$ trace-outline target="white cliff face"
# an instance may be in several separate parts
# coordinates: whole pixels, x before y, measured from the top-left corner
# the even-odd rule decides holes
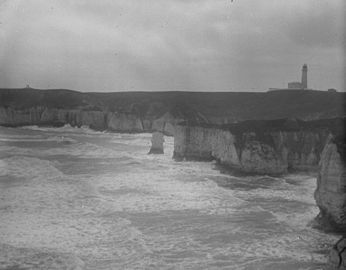
[[[86,111],[75,109],[63,109],[39,107],[22,110],[0,107],[0,125],[20,126],[25,125],[43,125],[68,124],[79,127],[83,126],[87,126],[93,129],[100,130],[107,130],[122,132],[136,132],[151,131],[151,124],[149,120],[145,120],[149,123],[146,123],[147,127],[145,128],[141,119],[137,116],[133,114],[96,111]]]
[[[174,121],[169,121],[165,122],[165,124],[163,130],[164,133],[170,136],[174,136],[177,123],[182,121],[178,120]]]
[[[320,149],[325,140],[324,135],[301,131],[295,132],[263,132],[259,133],[247,132],[235,135],[231,131],[214,128],[178,126],[176,128],[174,148],[174,157],[177,159],[200,159],[205,160],[216,159],[222,164],[232,168],[238,169],[247,173],[270,174],[279,174],[286,173],[289,169],[302,170],[312,170],[317,168],[320,153]]]
[[[216,134],[214,129],[199,127],[188,128],[184,126],[178,125],[175,130],[174,143],[174,158],[178,159],[182,159],[184,158],[189,159],[206,160],[210,160],[214,158],[212,154],[213,152],[213,145],[216,141],[214,139]]]
[[[241,151],[241,158],[242,170],[245,172],[251,173],[253,172],[263,174],[279,174],[287,172],[287,164],[281,158],[280,153],[276,151],[273,147],[255,140],[246,143],[244,147]]]
[[[58,119],[58,109],[49,109],[47,108],[43,110],[41,115],[40,122],[48,122],[57,121]]]
[[[346,173],[344,156],[345,154],[344,136],[337,138],[336,136],[330,135],[323,150],[319,164],[319,172],[317,180],[317,187],[314,194],[317,205],[320,209],[320,213],[316,219],[322,229],[341,233],[343,236],[333,247],[329,255],[329,269],[346,269],[346,240],[345,236],[346,228]]]
[[[93,129],[100,130],[107,130],[119,132],[127,132],[160,131],[167,135],[174,135],[177,123],[183,121],[183,119],[176,119],[168,113],[157,119],[142,119],[134,114],[128,113],[123,113],[99,111],[92,111],[76,109],[62,109],[41,107],[37,107],[23,110],[0,107],[0,125],[18,126],[29,125],[57,125],[69,124],[72,126],[87,126]]]
[[[179,160],[184,158],[186,151],[186,130],[184,126],[180,126],[180,125],[176,127],[176,128],[174,136],[174,151],[173,158],[177,159]]]
[[[5,108],[1,107],[0,110],[0,124],[13,125],[18,125],[30,123],[36,123],[40,121],[41,115],[44,108],[39,107],[35,109],[36,108],[32,108],[23,110],[16,110],[9,108]]]
[[[24,110],[17,110],[1,108],[0,111],[0,124],[5,125],[11,125],[15,126],[20,125],[29,125],[52,124],[57,123],[66,124],[70,124],[73,126],[89,126],[92,128],[101,130],[105,128],[105,113],[98,111],[85,111],[75,110],[55,109],[51,109],[40,107],[36,108],[32,108]]]
[[[86,125],[93,129],[99,130],[103,130],[107,129],[106,116],[107,115],[103,112],[99,111],[82,111],[80,115],[81,115],[81,123],[83,123],[83,125]]]
[[[171,113],[167,112],[162,116],[160,118],[156,119],[152,122],[152,130],[157,131],[163,132],[164,134],[172,136],[175,134],[175,130],[178,123],[184,121],[184,119],[179,119],[174,117]]]
[[[283,162],[288,164],[288,169],[292,169],[300,171],[313,171],[317,170],[317,167],[323,147],[326,141],[328,135],[328,131],[324,130],[318,131],[307,131],[285,132],[280,131],[278,132],[271,132],[270,135],[272,139],[275,146],[276,151],[280,153],[280,157]]]
[[[319,216],[321,223],[333,229],[346,231],[346,174],[345,165],[339,152],[338,147],[331,136],[326,144],[323,151],[319,165],[319,172],[317,182],[317,188],[315,192],[315,196],[316,202],[320,209],[320,216]]]
[[[136,115],[121,113],[109,113],[107,116],[107,126],[109,130],[116,131],[139,132],[144,130],[143,125],[141,119],[135,116]]]
[[[221,130],[219,131],[215,131],[215,138],[212,142],[212,156],[216,158],[221,164],[239,168],[241,167],[241,163],[235,145],[235,137],[230,132]]]

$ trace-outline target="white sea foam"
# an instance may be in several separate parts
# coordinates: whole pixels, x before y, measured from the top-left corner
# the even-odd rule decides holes
[[[50,161],[42,160],[37,158],[21,156],[12,156],[12,157],[4,159],[0,161],[1,175],[4,176],[6,175],[21,178],[31,179],[39,177],[40,178],[48,179],[60,177],[62,176],[62,173],[53,166]]]
[[[170,177],[168,171],[165,175],[161,175],[150,173],[143,173],[139,175],[134,173],[125,173],[112,177],[104,178],[99,180],[99,188],[115,192],[122,189],[130,187],[137,192],[133,192],[121,194],[121,192],[116,196],[112,196],[112,192],[109,192],[109,196],[103,198],[108,205],[109,209],[116,211],[139,212],[150,212],[190,210],[200,210],[204,212],[216,213],[219,211],[225,211],[221,204],[224,195],[226,196],[214,182],[206,181],[202,183],[176,180],[172,177],[169,181],[165,181],[165,177]],[[234,206],[239,205],[244,201],[234,198],[228,193],[228,203]]]
[[[63,132],[69,131],[74,132],[79,130],[79,128],[77,127],[73,127],[69,124],[67,124],[61,127],[46,127],[34,125],[31,125],[20,127],[21,129],[25,129],[39,131],[46,131]],[[87,130],[87,128],[85,127],[82,129]]]
[[[18,248],[8,245],[0,245],[0,264],[2,269],[13,269],[14,264],[16,269],[55,269],[59,270],[60,269],[79,270],[84,269],[85,263],[77,257],[70,254],[63,253],[59,253],[52,251],[33,249]]]

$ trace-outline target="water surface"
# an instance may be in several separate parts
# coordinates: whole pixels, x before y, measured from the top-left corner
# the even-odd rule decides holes
[[[284,178],[260,177],[237,177],[220,173],[213,163],[197,162],[176,162],[172,160],[173,138],[165,137],[165,155],[148,155],[151,134],[116,134],[97,132],[83,128],[79,129],[68,127],[60,128],[0,128],[0,269],[322,269],[326,261],[326,251],[336,238],[310,228],[308,224],[318,213],[313,197],[316,181],[312,176],[290,175]]]

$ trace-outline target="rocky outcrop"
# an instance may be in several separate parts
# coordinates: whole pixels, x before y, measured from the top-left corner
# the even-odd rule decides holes
[[[163,154],[164,152],[163,144],[164,142],[164,137],[162,133],[160,132],[154,132],[152,135],[151,144],[152,142],[151,150],[150,148],[149,154]]]
[[[179,125],[176,129],[174,140],[174,158],[178,160],[186,159],[195,160],[216,160],[230,168],[239,170],[246,173],[265,174],[282,174],[294,170],[300,171],[305,170],[311,171],[316,171],[322,150],[329,133],[328,128],[312,128],[308,126],[291,126],[291,123],[286,120],[276,121],[265,121],[265,125],[260,126],[256,126],[257,122],[244,124],[237,124],[229,126],[193,126],[185,124]],[[303,123],[302,120],[299,125]]]
[[[172,117],[165,116],[157,119],[143,119],[135,113],[121,112],[92,111],[77,109],[61,109],[40,107],[18,110],[20,109],[6,108],[0,107],[0,125],[16,127],[16,126],[33,125],[40,125],[61,126],[65,124],[69,124],[76,127],[87,126],[96,130],[107,130],[117,132],[147,132],[158,131],[163,132],[167,135],[173,135],[175,130],[175,125],[182,119],[175,119]]]
[[[143,123],[142,125],[142,120],[137,116],[132,114],[118,113],[108,113],[107,116],[107,123],[106,128],[109,130],[119,132],[143,132],[144,130]]]
[[[345,152],[345,147],[343,143],[337,143],[338,138],[332,135],[330,135],[321,156],[317,181],[317,187],[314,195],[318,206],[320,209],[320,213],[318,217],[318,220],[325,230],[346,231],[346,174],[345,161],[342,154]]]
[[[13,126],[32,123],[30,124],[35,124],[41,121],[41,116],[45,109],[45,108],[42,107],[32,108],[21,110],[17,110],[10,108],[8,108],[0,107],[0,124],[3,125]]]
[[[156,131],[160,131],[167,135],[174,135],[175,131],[176,125],[185,120],[182,118],[177,117],[173,116],[169,111],[159,118],[154,120],[152,124],[152,130]]]
[[[60,125],[69,124],[72,126],[88,126],[94,129],[99,130],[103,130],[107,128],[107,114],[103,112],[99,111],[86,111],[74,109],[67,110],[65,109],[60,109],[40,107],[32,108],[20,110],[9,108],[0,108],[0,125],[9,126],[37,125]]]
[[[320,212],[316,219],[317,227],[325,231],[342,234],[343,236],[334,246],[330,253],[328,264],[328,269],[346,270],[346,184],[346,152],[345,129],[345,118],[342,121],[338,123],[338,128],[333,130],[329,136],[323,150],[319,164],[319,167],[317,181],[317,187],[314,194],[316,202],[320,210]]]
[[[330,253],[328,262],[329,264],[329,268],[327,269],[334,270],[346,270],[346,238],[344,237],[342,237],[333,247]]]

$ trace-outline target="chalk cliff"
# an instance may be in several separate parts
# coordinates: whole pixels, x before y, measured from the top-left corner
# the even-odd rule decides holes
[[[84,93],[70,90],[58,89],[50,90],[28,89],[0,89],[0,125],[16,126],[27,125],[59,125],[68,124],[75,126],[86,125],[99,130],[109,130],[119,132],[145,132],[160,131],[168,135],[174,135],[176,124],[182,121],[188,121],[196,123],[211,123],[215,124],[232,123],[239,121],[261,119],[296,118],[307,120],[325,118],[339,117],[343,115],[346,108],[344,101],[346,97],[345,93],[331,93],[320,91],[287,91],[260,93],[215,92],[211,93],[201,92],[128,92],[106,93]]]
[[[86,126],[96,130],[107,130],[117,132],[142,132],[161,131],[168,135],[173,135],[177,121],[174,119],[159,119],[159,120],[143,119],[139,116],[133,113],[121,112],[90,111],[86,111],[78,109],[62,109],[38,107],[20,110],[11,108],[0,108],[0,125],[7,126],[40,125],[47,125],[60,126],[66,124],[77,127]],[[160,120],[160,125],[156,122]]]
[[[105,129],[112,130],[110,131],[127,132],[142,132],[144,131],[144,127],[141,118],[133,114],[117,113],[109,113],[107,114],[106,115],[106,124]]]
[[[318,128],[307,125],[304,121],[288,120],[277,120],[275,121],[250,121],[232,125],[220,126],[196,126],[184,124],[177,126],[174,141],[174,158],[178,160],[186,159],[201,160],[217,160],[222,164],[234,169],[247,173],[266,174],[280,174],[285,173],[290,170],[316,170],[319,162],[322,150],[329,133],[327,128]]]
[[[341,231],[346,232],[346,175],[345,158],[344,160],[346,149],[343,137],[337,137],[334,135],[330,135],[322,153],[319,165],[319,169],[317,181],[317,188],[314,195],[315,195],[316,202],[320,209],[320,214],[318,218],[319,222],[323,225],[324,229]]]
[[[314,194],[316,202],[320,210],[320,212],[316,220],[320,228],[324,230],[339,233],[344,236],[334,245],[330,253],[329,260],[329,269],[346,270],[346,150],[345,129],[346,123],[345,120],[338,124],[338,128],[331,132],[324,147],[319,164],[317,183],[317,187]]]
[[[38,107],[37,108],[33,108],[21,110],[17,110],[10,108],[0,108],[0,125],[9,126],[38,125],[51,125],[58,126],[66,124],[79,127],[84,126],[88,126],[93,129],[98,130],[105,130],[107,129],[112,131],[127,132],[140,132],[144,130],[141,119],[132,114],[124,113],[119,113],[96,111],[86,111],[74,109],[66,110],[68,109],[61,109]]]

